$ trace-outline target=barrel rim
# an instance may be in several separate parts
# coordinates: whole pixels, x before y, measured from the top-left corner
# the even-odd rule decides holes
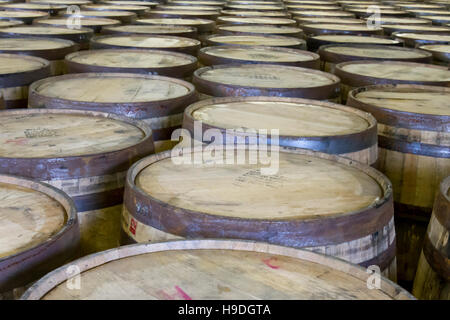
[[[221,65],[216,65],[199,68],[194,72],[192,82],[199,92],[213,96],[229,96],[235,92],[242,96],[243,91],[254,90],[258,90],[258,95],[266,95],[272,92],[278,96],[281,94],[285,94],[294,97],[294,95],[304,95],[313,96],[317,99],[322,99],[322,100],[335,98],[339,96],[339,90],[341,81],[340,78],[332,74],[313,69],[290,66],[271,64],[223,64]],[[209,80],[202,78],[202,74],[207,71],[220,69],[237,68],[250,68],[257,69],[262,67],[267,68],[274,68],[278,70],[283,69],[289,69],[303,72],[309,74],[315,74],[320,75],[330,80],[329,84],[320,85],[312,87],[296,87],[290,88],[272,87],[274,88],[243,85],[230,84],[222,83],[218,81]]]
[[[11,53],[1,53],[0,57],[13,58],[20,58],[18,59],[37,61],[43,65],[33,69],[20,72],[8,73],[0,75],[0,88],[6,88],[20,86],[28,85],[34,81],[44,78],[50,75],[50,61],[42,58],[33,56]]]
[[[441,86],[450,86],[450,80],[435,81],[421,80],[400,80],[359,74],[346,71],[342,68],[348,65],[365,64],[373,63],[381,65],[398,65],[414,67],[415,66],[448,71],[447,67],[429,64],[411,62],[393,61],[364,60],[356,60],[354,61],[344,62],[340,63],[335,66],[335,74],[341,79],[342,83],[354,87],[359,87],[377,84],[417,84]]]
[[[312,52],[293,48],[283,47],[257,46],[250,46],[228,45],[223,45],[219,46],[213,46],[205,47],[201,48],[198,52],[198,58],[199,62],[206,66],[225,64],[232,63],[242,64],[247,63],[270,64],[279,64],[297,66],[311,67],[315,69],[319,69],[320,57],[317,53]],[[279,61],[263,61],[255,60],[257,61],[233,58],[214,55],[209,54],[208,51],[213,50],[218,48],[227,49],[234,49],[238,48],[247,49],[255,49],[255,48],[263,50],[265,49],[270,51],[292,53],[294,54],[310,56],[311,60],[288,62]]]
[[[141,255],[165,251],[186,250],[226,250],[247,251],[265,253],[279,255],[308,261],[324,265],[326,261],[333,261],[333,268],[339,271],[350,275],[364,282],[367,280],[367,273],[365,269],[360,266],[352,264],[341,259],[305,250],[270,244],[260,242],[241,240],[209,239],[205,240],[174,240],[156,243],[143,243],[123,246],[92,254],[76,260],[71,264],[77,264],[81,273],[116,260],[134,257]],[[19,300],[36,300],[40,299],[61,283],[68,279],[68,274],[64,271],[67,265],[59,268],[49,273],[32,285],[22,296]],[[385,294],[395,300],[407,299],[412,300],[417,300],[414,296],[398,285],[382,275],[381,280],[381,285]]]
[[[325,45],[319,47],[318,53],[323,61],[337,64],[343,62],[361,60],[379,60],[383,61],[387,60],[392,61],[405,61],[427,63],[431,63],[432,58],[432,54],[425,51],[414,48],[408,48],[404,47],[394,46],[375,44],[353,44],[338,43]],[[385,57],[373,57],[353,55],[350,53],[339,53],[327,51],[327,49],[335,47],[359,48],[372,49],[382,49],[386,50],[410,52],[415,52],[423,56],[401,58],[394,58],[390,57],[386,59]]]
[[[128,5],[113,5],[94,3],[90,3],[92,4],[87,4],[81,5],[81,10],[90,11],[109,11],[126,12],[130,12],[134,13],[139,16],[145,14],[149,12],[150,8],[146,6]],[[125,7],[123,8],[125,9],[115,8],[121,6]],[[101,6],[101,8],[95,7],[92,6]]]
[[[4,257],[0,257],[0,266],[5,265],[1,268],[0,275],[0,282],[2,289],[7,291],[20,286],[25,285],[31,276],[25,276],[32,271],[30,269],[35,267],[34,263],[43,263],[46,255],[45,250],[62,251],[51,247],[58,242],[64,242],[60,239],[69,237],[72,240],[76,239],[74,243],[63,244],[63,250],[70,249],[72,255],[79,239],[79,225],[76,207],[74,201],[65,192],[46,183],[23,177],[0,173],[0,182],[20,186],[43,193],[57,202],[64,208],[66,215],[64,224],[59,231],[42,242],[30,248]],[[25,263],[31,259],[37,259],[37,262],[32,262],[31,266],[25,267],[24,270],[19,270],[18,263]],[[27,279],[17,280],[17,272]],[[6,272],[12,265],[14,270],[10,275]],[[1,277],[4,271],[6,274],[5,278]],[[53,270],[50,267],[45,269]],[[41,255],[44,257],[39,257]]]
[[[327,14],[323,14],[319,11],[296,11],[290,12],[294,18],[295,16],[306,17],[331,17],[336,18],[340,17],[344,18],[348,18],[350,17],[355,18],[355,14],[346,11],[338,12],[334,12],[333,10],[334,15]],[[326,13],[331,13],[327,11]]]
[[[383,193],[381,197],[368,206],[352,212],[329,214],[326,218],[313,216],[296,219],[291,217],[276,219],[254,219],[242,217],[232,217],[192,210],[169,204],[148,194],[135,184],[135,179],[142,170],[156,162],[170,158],[173,150],[151,155],[136,162],[128,170],[125,183],[124,206],[134,219],[165,232],[182,236],[195,238],[199,237],[219,237],[224,238],[224,232],[229,231],[233,238],[256,240],[275,243],[285,242],[291,242],[290,237],[296,237],[297,243],[305,247],[320,246],[345,242],[360,238],[379,231],[393,219],[393,195],[392,184],[385,175],[368,165],[337,155],[333,155],[306,149],[286,148],[281,147],[279,151],[284,153],[305,155],[319,158],[345,165],[360,170],[376,181]],[[187,153],[193,153],[202,150],[208,146],[193,147],[191,151],[188,147]],[[250,149],[245,145],[238,146],[233,145],[234,150]],[[184,152],[184,148],[180,148],[174,151],[180,154]],[[361,228],[355,228],[355,222],[361,224]],[[180,230],[180,224],[186,228]],[[236,234],[236,225],[240,230]],[[152,211],[150,215],[148,211],[150,207]],[[301,233],[302,242],[298,238]],[[278,237],[273,236],[276,231]],[[131,208],[137,208],[136,212]],[[337,231],[336,225],[340,226]]]
[[[341,154],[360,151],[364,149],[377,145],[377,121],[371,114],[352,107],[334,103],[315,100],[296,98],[270,97],[225,97],[223,98],[217,98],[202,100],[192,104],[186,108],[184,112],[183,127],[193,134],[193,125],[196,120],[192,115],[195,111],[206,106],[212,106],[215,104],[260,101],[293,103],[314,105],[320,107],[338,110],[355,115],[367,121],[368,127],[361,131],[353,133],[334,135],[310,136],[304,136],[280,135],[280,146],[302,148],[308,148],[301,143],[316,142],[320,143],[322,140],[326,144],[321,148],[316,146],[314,150],[334,154]],[[204,122],[202,122],[202,130],[213,129],[218,129],[224,135],[227,129],[222,127]],[[298,141],[301,145],[295,145]],[[282,143],[284,140],[286,144]]]
[[[433,58],[434,58],[441,61],[449,63],[450,62],[450,41],[448,45],[449,51],[447,52],[433,50],[433,47],[438,46],[445,46],[445,44],[425,44],[418,47],[418,49],[423,50],[431,54]]]

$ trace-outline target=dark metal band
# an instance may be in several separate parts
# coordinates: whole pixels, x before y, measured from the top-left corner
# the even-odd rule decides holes
[[[423,252],[426,259],[431,268],[438,274],[448,282],[450,281],[450,242],[447,242],[446,246],[440,250],[436,249],[427,234],[425,238],[424,243]]]
[[[441,146],[421,143],[419,142],[409,142],[402,140],[395,139],[379,135],[378,138],[378,144],[380,148],[391,150],[403,153],[407,153],[426,156],[437,158],[450,158],[450,148],[447,146]]]

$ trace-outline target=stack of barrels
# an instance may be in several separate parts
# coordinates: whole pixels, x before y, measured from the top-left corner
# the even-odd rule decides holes
[[[450,215],[450,9],[443,1],[275,0],[30,0],[0,3],[0,225],[0,298],[45,299],[378,299],[450,299],[449,237]],[[69,290],[64,284],[74,266],[81,275],[84,290]],[[375,289],[368,284],[372,273],[380,279]]]

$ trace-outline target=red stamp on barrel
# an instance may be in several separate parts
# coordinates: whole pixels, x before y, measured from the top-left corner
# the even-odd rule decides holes
[[[134,218],[131,218],[130,225],[129,229],[132,234],[134,235],[136,234],[137,222]]]

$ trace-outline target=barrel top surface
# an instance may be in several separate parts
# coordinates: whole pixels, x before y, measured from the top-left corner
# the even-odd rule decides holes
[[[92,3],[91,1],[85,0],[30,0],[27,2],[34,3],[55,4],[76,5],[80,5]]]
[[[350,62],[337,65],[338,68],[348,73],[376,78],[411,81],[450,81],[450,70],[443,68],[438,68],[430,65],[399,62],[378,62],[366,61],[364,62]]]
[[[1,11],[0,9],[0,17],[20,18],[34,18],[47,17],[49,13],[38,11],[25,11],[13,10]]]
[[[84,9],[93,10],[104,10],[108,11],[109,10],[113,11],[117,10],[121,11],[134,10],[145,10],[148,8],[144,6],[134,5],[124,5],[104,4],[88,4],[83,6]]]
[[[0,38],[0,50],[4,52],[10,50],[14,51],[21,50],[27,51],[42,50],[52,50],[65,48],[73,46],[73,42],[67,40],[50,38],[47,39],[43,38]]]
[[[63,27],[43,26],[18,26],[16,27],[0,29],[0,32],[8,33],[13,34],[28,34],[47,35],[45,34],[52,35],[77,34],[83,34],[89,32],[93,32],[89,29],[84,28],[80,29],[71,29]]]
[[[176,18],[149,18],[147,19],[137,19],[136,22],[145,24],[146,23],[150,24],[179,25],[184,25],[193,26],[197,25],[210,24],[214,22],[211,20],[206,19],[202,19]]]
[[[364,21],[359,19],[347,18],[343,18],[323,17],[297,17],[293,18],[295,19],[301,24],[321,23],[332,24],[363,24],[366,22]]]
[[[33,57],[26,56],[15,54],[0,54],[0,75],[12,74],[16,73],[27,72],[31,71],[38,70],[47,66],[48,66],[48,62],[42,59]]]
[[[80,10],[79,14],[80,14],[81,17],[85,16],[86,17],[123,17],[136,16],[136,14],[132,12],[124,11],[116,11],[96,10]]]
[[[307,61],[315,59],[314,56],[305,52],[303,55],[303,51],[293,51],[289,49],[285,50],[277,50],[277,48],[267,47],[249,47],[227,46],[214,46],[201,49],[204,53],[213,56],[234,59],[253,61],[278,62],[290,62]]]
[[[136,175],[135,183],[138,188],[155,199],[176,207],[212,215],[250,219],[315,219],[358,211],[367,208],[383,197],[383,191],[378,183],[366,173],[355,168],[329,160],[316,157],[280,152],[278,164],[279,168],[278,173],[269,177],[260,174],[261,164],[239,164],[227,165],[202,163],[198,165],[190,164],[175,165],[170,158],[162,159],[147,166]],[[192,188],[195,182],[196,188]]]
[[[112,36],[105,36],[94,38],[93,41],[103,44],[121,46],[127,47],[146,48],[180,48],[194,46],[200,45],[198,40],[182,37],[163,36],[161,35],[149,37],[145,35],[114,35]]]
[[[276,10],[283,10],[283,7],[275,5],[256,5],[250,4],[252,5],[238,4],[231,4],[227,5],[227,8],[242,10]]]
[[[54,4],[36,3],[11,3],[9,4],[4,4],[0,5],[1,8],[14,8],[21,9],[40,10],[61,9],[63,9],[67,8],[67,5]]]
[[[446,41],[450,42],[450,35],[442,34],[424,34],[411,32],[407,32],[403,33],[404,32],[397,32],[399,33],[395,33],[395,37],[405,38],[409,39],[420,40],[441,41]]]
[[[339,24],[321,23],[317,23],[315,24],[304,24],[303,27],[306,27],[312,29],[317,29],[343,31],[372,31],[380,29],[378,28],[370,28],[365,25],[361,24]]]
[[[80,17],[76,22],[79,22],[81,26],[96,26],[115,25],[120,23],[120,21],[112,19],[104,18],[98,18]],[[67,26],[68,23],[74,23],[75,21],[73,19],[69,18],[51,18],[49,19],[41,19],[37,22],[40,24],[57,25]]]
[[[432,52],[449,53],[450,53],[450,44],[445,45],[443,44],[436,44],[434,45],[426,45],[420,46],[420,49],[427,50]]]
[[[269,11],[261,11],[241,10],[222,10],[221,13],[224,14],[234,16],[263,17],[285,17],[287,14],[281,11],[273,11],[275,12]]]
[[[399,42],[397,41],[392,39],[375,37],[366,36],[352,35],[335,35],[329,34],[331,35],[318,35],[311,38],[327,41],[333,42],[352,43],[363,43],[384,44],[396,44]]]
[[[411,113],[426,114],[444,116],[450,116],[450,90],[424,86],[405,85],[403,86],[396,86],[368,87],[368,89],[354,94],[354,98],[358,101],[381,108],[394,110]]]
[[[450,16],[442,15],[437,15],[433,16],[423,16],[422,20],[423,19],[430,20],[448,20],[446,21],[450,20]]]
[[[227,31],[247,33],[264,33],[269,34],[273,33],[278,34],[287,34],[298,33],[302,31],[300,28],[287,26],[285,27],[273,25],[224,25],[218,27],[218,29]]]
[[[151,13],[154,14],[172,15],[176,15],[197,16],[210,16],[214,14],[219,14],[219,12],[218,11],[204,10],[205,11],[197,10],[151,10]]]
[[[115,1],[101,1],[102,4],[113,5],[130,5],[145,6],[149,6],[153,7],[158,5],[158,2],[144,1],[131,1],[133,0],[127,1],[117,1],[113,0]]]
[[[352,17],[354,16],[352,13],[343,11],[297,11],[299,12],[294,12],[295,15],[304,16],[323,16],[334,17],[339,16]]]
[[[163,51],[141,50],[113,50],[105,49],[107,50],[92,50],[77,52],[66,57],[66,60],[77,63],[90,65],[111,67],[128,68],[159,68],[180,66],[189,64],[195,61],[196,58],[181,54],[175,54]]]
[[[34,247],[43,242],[60,231],[63,227],[68,218],[65,209],[59,202],[42,192],[10,183],[0,182],[0,259]]]
[[[79,114],[68,114],[55,112],[45,113],[32,112],[19,114],[6,112],[0,115],[2,123],[2,130],[0,150],[0,157],[11,158],[46,158],[88,155],[120,150],[137,144],[145,138],[145,134],[140,128],[129,123],[114,119],[98,116]]]
[[[196,30],[189,26],[177,25],[123,25],[119,26],[109,27],[104,30],[109,31],[129,33],[138,33],[136,34],[143,33],[166,34],[177,33],[188,32],[192,32]]]
[[[295,20],[290,19],[286,18],[262,17],[241,17],[225,16],[221,16],[218,20],[231,23],[253,24],[277,24],[281,25],[286,24],[296,24]]]
[[[359,57],[378,58],[384,58],[389,57],[389,59],[407,59],[429,57],[429,54],[420,50],[416,50],[412,49],[397,47],[381,46],[363,46],[359,47],[356,45],[330,45],[322,50],[339,55]]]
[[[58,99],[98,103],[136,103],[171,99],[183,96],[189,93],[190,89],[174,79],[163,77],[145,77],[132,74],[80,74],[76,76],[71,76],[57,77],[44,80],[36,85],[33,90],[43,96]]]
[[[429,21],[426,20],[421,18],[401,17],[403,18],[397,17],[381,16],[379,19],[382,24],[388,24],[386,23],[397,24],[429,24]]]
[[[211,6],[191,5],[188,7],[184,7],[185,8],[189,8],[190,11],[217,11],[221,9],[220,5],[215,7]],[[182,7],[180,9],[180,6],[172,5],[166,5],[162,6],[159,6],[158,9],[163,10],[179,10],[184,8]],[[211,13],[214,14],[214,12]]]
[[[274,65],[269,65],[252,64],[248,65],[242,65],[216,66],[212,68],[203,68],[196,71],[195,74],[202,79],[216,83],[249,87],[272,88],[311,88],[329,85],[339,82],[338,78],[330,74],[323,72],[302,68]]]
[[[148,300],[225,299],[278,299],[282,300],[291,299],[360,299],[365,300],[388,299],[414,299],[411,295],[383,277],[380,290],[371,290],[367,288],[367,274],[361,268],[333,258],[302,250],[252,242],[213,240],[192,240],[127,246],[89,256],[75,262],[81,269],[82,290],[68,290],[65,280],[67,276],[64,272],[63,267],[48,275],[27,291],[21,299],[144,299]]]
[[[9,27],[15,26],[23,24],[23,22],[18,20],[0,20],[0,28]]]
[[[200,102],[205,105],[190,108],[191,116],[196,120],[212,126],[224,129],[253,128],[274,129],[278,129],[281,136],[330,136],[350,134],[360,132],[367,130],[370,125],[368,121],[359,114],[333,107],[329,105],[311,102],[307,103],[266,100],[244,100],[242,101],[220,102],[212,102],[208,104]]]
[[[412,13],[415,13],[419,15],[450,15],[450,12],[443,10],[432,10],[414,9],[409,9],[405,11]]]
[[[385,24],[380,26],[383,28],[389,29],[404,30],[412,30],[420,32],[426,31],[427,32],[448,32],[450,35],[450,28],[445,27],[433,26],[425,25],[421,25],[413,24],[415,25],[395,24]]]
[[[291,46],[300,45],[305,41],[292,37],[281,37],[261,35],[214,35],[208,38],[208,40],[214,42],[219,43],[239,45],[251,45],[256,46],[260,45],[265,46]]]

